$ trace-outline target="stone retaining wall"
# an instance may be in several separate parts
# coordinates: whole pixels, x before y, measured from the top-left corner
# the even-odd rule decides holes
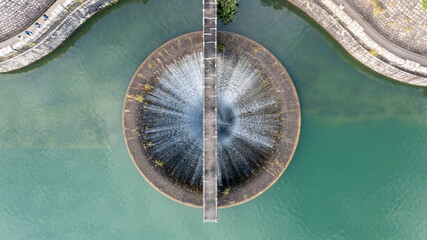
[[[23,30],[30,25],[33,24],[34,20],[43,14],[56,0],[39,0],[35,1],[21,0],[0,0],[0,21],[1,25],[0,30],[0,43],[12,37],[16,34]]]
[[[289,2],[296,6],[307,14],[319,24],[333,37],[355,58],[363,64],[375,71],[385,76],[407,84],[421,86],[427,86],[427,67],[422,66],[418,63],[398,57],[385,49],[375,42],[365,33],[363,28],[343,11],[336,4],[330,0],[289,0]]]
[[[32,38],[27,37],[24,41],[19,42],[0,49],[0,72],[8,72],[22,68],[42,58],[54,50],[68,38],[77,28],[98,11],[117,1],[115,0],[87,0],[83,2],[78,0],[66,0],[63,4],[59,5],[52,13],[39,31],[35,32]]]
[[[375,0],[377,2],[362,0],[350,0],[349,3],[377,30],[381,35],[386,36],[388,40],[401,47],[418,54],[426,56],[427,54],[427,11],[422,8],[421,0]],[[376,13],[374,10],[375,2],[379,9]]]
[[[290,0],[288,1],[310,16],[328,32],[333,37],[356,59],[371,69],[381,74],[397,81],[412,85],[423,86],[427,86],[427,67],[415,62],[405,59],[400,58],[382,47],[368,36],[357,22],[351,18],[334,3],[330,0]],[[78,0],[66,0],[62,5],[55,9],[41,30],[35,33],[32,39],[27,38],[23,41],[16,43],[0,49],[0,72],[9,72],[26,66],[42,58],[54,50],[62,43],[84,22],[98,11],[115,2],[117,0],[87,0],[82,3]]]

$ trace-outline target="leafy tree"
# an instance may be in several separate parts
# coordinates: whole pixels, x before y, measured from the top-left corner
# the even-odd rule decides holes
[[[237,6],[238,8],[238,1],[240,0],[218,0],[218,4],[217,9],[218,18],[221,20],[223,25],[227,25],[233,21],[234,20],[236,16],[235,16],[238,11]]]
[[[427,10],[427,0],[423,0],[422,4],[422,8],[425,10]]]

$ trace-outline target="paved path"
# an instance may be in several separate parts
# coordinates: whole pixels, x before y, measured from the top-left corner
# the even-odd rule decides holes
[[[351,0],[345,0],[357,11],[374,29],[388,40],[397,45],[412,52],[422,55],[427,56],[427,28],[425,24],[427,24],[427,11],[423,10],[421,2],[424,0]]]
[[[6,47],[13,45],[20,42],[18,36],[21,35],[27,39],[31,39],[33,42],[37,40],[35,36],[40,31],[45,27],[47,21],[50,21],[51,21],[51,17],[56,10],[61,9],[67,11],[71,10],[67,6],[71,4],[66,3],[71,1],[69,0],[56,0],[53,4],[49,4],[50,8],[44,9],[46,11],[40,13],[36,16],[29,22],[30,26],[20,26],[20,31],[13,32],[16,34],[8,37],[10,38],[5,39],[0,42],[0,49]],[[29,37],[25,33],[27,30],[33,33],[33,36]],[[50,17],[46,22],[43,18],[43,13]],[[41,26],[41,28],[36,28],[35,23],[38,22]],[[1,16],[0,18],[0,22],[2,22]],[[83,2],[87,0],[81,1]],[[22,14],[18,15],[21,16]],[[45,1],[47,0],[42,0]]]
[[[331,0],[338,5],[344,4],[344,12],[359,23],[363,27],[366,34],[381,46],[390,52],[401,58],[410,60],[418,63],[423,66],[427,66],[427,56],[423,56],[409,51],[398,46],[388,40],[376,31],[368,22],[364,20],[358,12],[345,0]]]
[[[203,222],[217,222],[217,103],[216,64],[217,42],[217,4],[216,0],[204,0],[203,5],[203,80],[204,84],[203,91]]]
[[[34,24],[34,20],[41,16],[49,7],[55,0],[39,0],[35,1],[21,0],[0,0],[0,42],[8,39],[12,37],[32,24]]]
[[[42,9],[45,10],[34,16],[27,24],[27,25],[20,25],[20,28],[16,28],[19,30],[12,33],[15,35],[9,35],[7,39],[3,39],[0,43],[0,49],[14,44],[20,41],[18,38],[19,34],[20,35],[26,38],[29,38],[25,33],[26,30],[30,31],[34,34],[41,30],[35,27],[35,22],[37,22],[41,24],[41,28],[43,28],[45,24],[45,20],[43,20],[42,15],[45,14],[48,16],[51,16],[53,11],[59,7],[57,6],[61,6],[64,10],[68,9],[62,4],[68,0],[58,0],[53,3],[54,4],[49,4],[50,7],[46,9]],[[22,18],[22,14],[16,14]],[[3,18],[2,20],[0,16],[0,22],[3,22]],[[35,39],[31,40],[34,41]],[[1,3],[2,0],[0,0]],[[32,38],[34,37],[29,37]]]
[[[85,0],[82,2],[74,0],[58,0],[48,11],[52,10],[47,21],[43,23],[42,27],[37,29],[34,33],[33,38],[27,38],[17,43],[0,48],[0,72],[8,72],[22,68],[42,58],[56,49],[60,45],[81,25],[92,16],[99,11],[114,3],[117,0]],[[53,6],[58,3],[56,7]]]

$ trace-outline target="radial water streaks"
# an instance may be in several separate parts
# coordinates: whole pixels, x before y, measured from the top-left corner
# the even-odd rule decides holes
[[[231,186],[250,177],[274,152],[277,139],[283,128],[283,115],[280,111],[279,101],[276,97],[276,87],[273,82],[264,76],[260,69],[255,66],[246,58],[223,55],[219,55],[217,62],[218,102],[218,185],[222,188]],[[145,91],[141,126],[146,151],[149,156],[159,162],[170,178],[193,188],[200,188],[202,184],[202,117],[203,113],[202,98],[203,91],[201,53],[194,53],[185,56],[168,66],[156,76],[149,91]]]

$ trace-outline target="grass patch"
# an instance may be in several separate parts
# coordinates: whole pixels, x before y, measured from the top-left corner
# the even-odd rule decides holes
[[[427,0],[423,0],[421,4],[422,4],[423,11],[424,10],[426,10],[427,12]]]

